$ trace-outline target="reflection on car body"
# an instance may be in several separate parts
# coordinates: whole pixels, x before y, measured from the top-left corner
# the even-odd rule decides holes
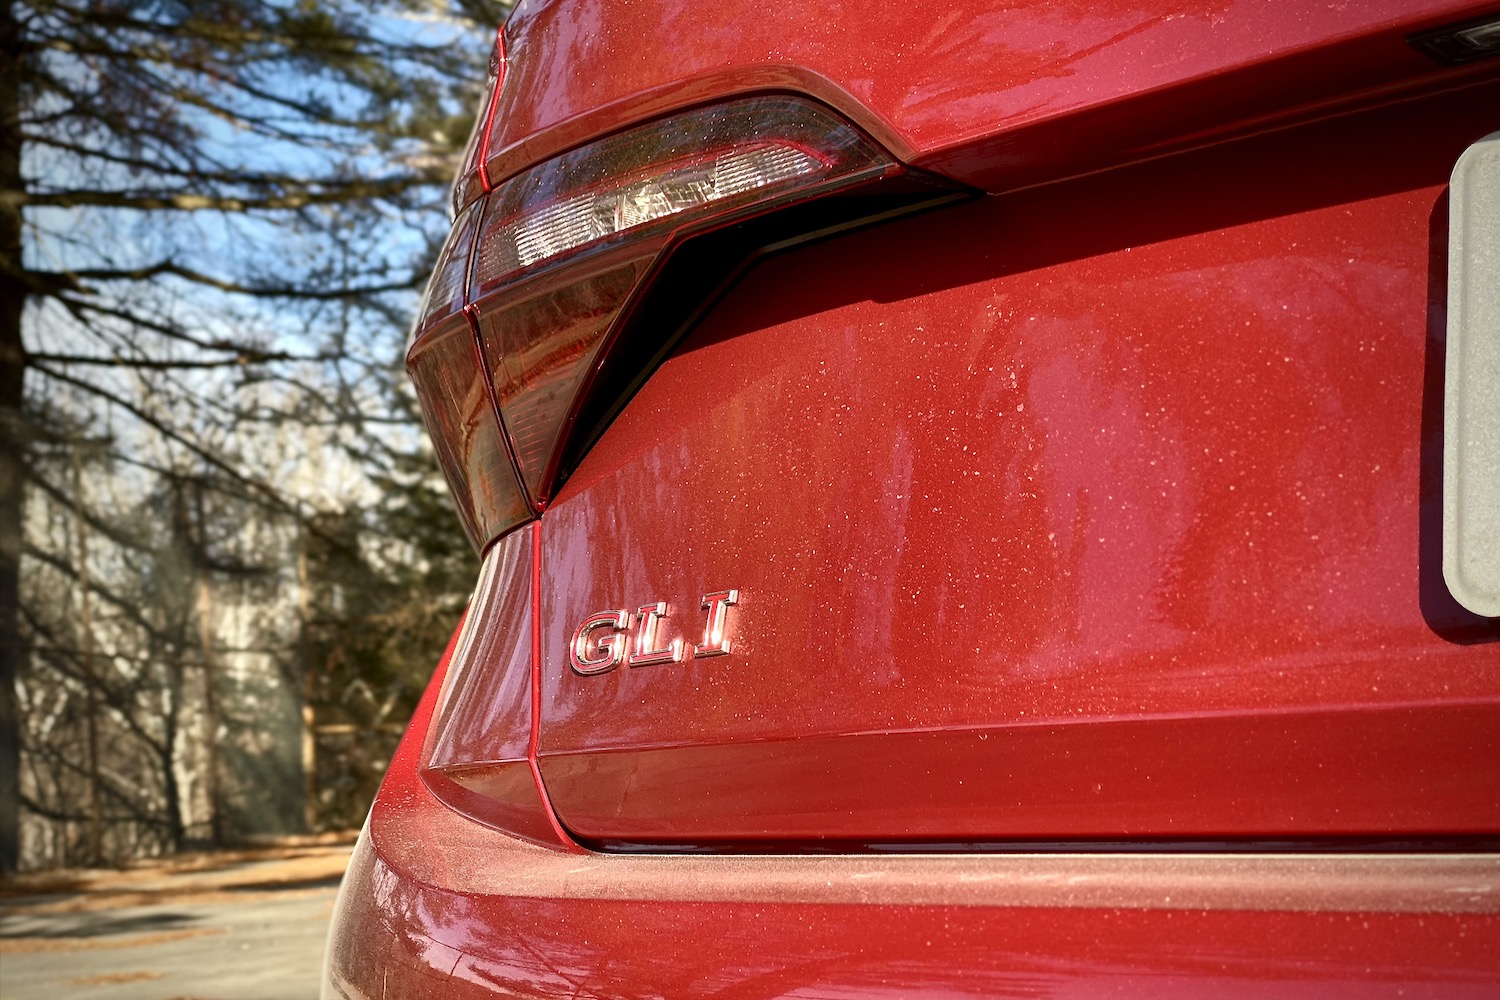
[[[455,198],[456,223],[426,296],[407,361],[457,506],[482,560],[478,587],[375,802],[335,913],[324,994],[331,997],[1013,995],[1494,995],[1500,973],[1500,630],[1482,596],[1496,553],[1468,541],[1475,587],[1444,583],[1444,497],[1489,497],[1482,458],[1500,439],[1480,376],[1444,386],[1447,304],[1500,286],[1500,200],[1457,194],[1471,241],[1449,246],[1448,181],[1456,163],[1490,162],[1500,100],[1500,10],[1470,3],[1039,3],[999,8],[964,1],[851,12],[816,3],[690,11],[652,0],[628,4],[522,3],[501,33],[495,76]],[[1467,415],[1461,452],[1444,467],[1444,407]],[[1483,357],[1500,339],[1480,321],[1454,340]]]

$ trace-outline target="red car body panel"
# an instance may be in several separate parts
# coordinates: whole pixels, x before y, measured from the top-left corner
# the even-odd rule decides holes
[[[1432,250],[1446,247],[1443,177],[1473,135],[1472,107],[1500,106],[1500,87],[1384,110],[1357,124],[1322,125],[1095,179],[945,209],[785,254],[759,265],[652,378],[576,472],[543,520],[541,769],[562,822],[585,840],[684,842],[757,839],[927,840],[1297,837],[1500,833],[1500,645],[1453,642],[1469,615],[1419,598],[1438,557],[1421,524],[1422,493],[1440,452],[1420,431],[1431,388]],[[568,667],[569,636],[590,612],[666,599],[674,608],[663,635],[701,632],[697,595],[738,587],[732,656],[581,677]],[[1495,633],[1475,619],[1469,637]]]
[[[810,0],[766,6],[738,0],[715,5],[712,12],[677,3],[551,2],[522,2],[507,24],[507,66],[489,137],[488,178],[492,184],[565,148],[668,111],[748,92],[780,90],[809,94],[847,115],[904,162],[930,167],[993,190],[1148,155],[1359,95],[1454,76],[1405,44],[1407,34],[1494,10],[1492,2],[1377,0],[1332,4],[1309,0],[1274,3],[1038,0],[1001,6],[965,0],[870,9]]]
[[[1475,3],[950,4],[841,12],[824,4],[695,7],[637,2],[522,3],[505,31],[506,68],[462,202],[563,151],[673,111],[760,91],[801,93],[841,112],[906,166],[992,194],[825,239],[760,259],[717,299],[580,460],[538,520],[493,544],[468,619],[426,694],[373,808],[334,917],[327,997],[1044,995],[1495,996],[1500,974],[1500,628],[1455,604],[1440,575],[1447,174],[1463,149],[1500,125],[1500,59],[1447,68],[1407,44],[1409,34],[1496,10]],[[569,664],[581,623],[607,610],[633,617],[663,601],[659,640],[709,645],[707,595],[733,590],[728,654],[583,674]],[[465,421],[483,411],[483,383],[466,387]]]
[[[634,997],[902,996],[1391,997],[1458,999],[1492,997],[1500,975],[1500,910],[1495,902],[1499,866],[1492,855],[1082,854],[707,856],[576,855],[534,846],[455,814],[417,777],[421,749],[447,663],[446,656],[378,795],[335,907],[324,996],[355,998]]]

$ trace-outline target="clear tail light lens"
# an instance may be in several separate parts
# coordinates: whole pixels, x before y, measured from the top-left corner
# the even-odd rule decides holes
[[[458,215],[450,234],[439,254],[433,273],[428,282],[414,328],[414,341],[411,346],[412,352],[421,343],[423,336],[436,326],[461,313],[465,305],[470,257],[480,218],[480,204],[474,204]]]
[[[485,214],[473,276],[473,293],[477,298],[539,269],[563,264],[586,252],[600,253],[625,242],[655,243],[691,222],[721,216],[747,206],[766,207],[851,175],[879,175],[894,164],[857,130],[818,105],[794,97],[761,97],[701,108],[599,140],[529,169],[496,187]]]
[[[661,261],[680,239],[904,171],[867,137],[832,112],[800,97],[748,97],[678,114],[581,146],[516,174],[498,185],[459,218],[429,289],[408,361],[437,450],[471,536],[478,548],[539,513],[555,491],[559,451],[600,360]],[[469,330],[471,351],[462,350],[463,330]]]
[[[488,283],[639,226],[780,187],[826,174],[833,167],[828,160],[782,142],[741,149],[732,148],[676,164],[665,164],[648,176],[615,180],[580,194],[562,197],[488,228],[477,280]]]

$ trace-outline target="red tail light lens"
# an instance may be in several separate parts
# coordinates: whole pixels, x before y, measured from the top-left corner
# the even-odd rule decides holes
[[[408,356],[408,368],[416,387],[427,428],[469,537],[478,544],[529,520],[532,513],[516,475],[494,413],[493,403],[467,317],[460,314],[424,333]]]
[[[821,106],[796,97],[758,97],[687,111],[571,150],[505,180],[459,219],[433,279],[407,362],[446,473],[475,546],[481,547],[541,511],[555,491],[559,451],[600,358],[662,258],[682,238],[903,171],[858,130]],[[463,355],[458,314],[462,308],[473,323],[473,358]],[[493,435],[479,426],[486,396],[495,404]],[[466,272],[466,294],[454,295],[452,283]]]
[[[408,353],[407,366],[417,392],[425,423],[467,533],[475,541],[492,538],[531,517],[531,510],[517,479],[499,426],[471,324],[463,313],[469,258],[479,219],[478,204],[459,216],[437,262],[415,324],[413,343]]]
[[[518,301],[508,300],[482,312],[479,325],[484,356],[488,359],[495,392],[525,485],[531,497],[541,497],[548,464],[562,419],[577,396],[581,380],[602,338],[645,273],[650,260],[638,259],[577,280],[569,273],[564,282],[533,282]]]

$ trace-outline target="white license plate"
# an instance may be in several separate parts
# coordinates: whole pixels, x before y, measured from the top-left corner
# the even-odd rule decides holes
[[[1500,618],[1500,132],[1471,145],[1459,159],[1451,176],[1450,194],[1449,274],[1445,384],[1443,566],[1448,587],[1460,604],[1477,614]]]

